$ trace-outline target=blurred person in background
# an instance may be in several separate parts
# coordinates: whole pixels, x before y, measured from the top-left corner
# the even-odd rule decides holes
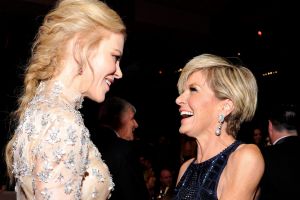
[[[299,161],[300,153],[300,139],[298,134],[300,122],[299,119],[299,114],[296,105],[275,104],[271,109],[268,116],[268,129],[270,141],[272,145],[269,146],[264,149],[263,154],[265,161],[265,171],[261,183],[260,200],[273,200],[292,199],[296,199],[300,197],[300,165]]]
[[[257,145],[261,150],[266,146],[267,146],[266,136],[263,133],[262,128],[258,127],[255,127],[252,132],[252,141],[251,141],[252,143]]]
[[[99,149],[103,158],[108,166],[112,175],[115,184],[115,188],[112,194],[111,200],[139,200],[148,199],[148,195],[146,185],[144,181],[143,170],[139,158],[138,153],[133,142],[135,129],[138,128],[138,124],[135,118],[136,108],[126,100],[122,98],[113,96],[115,97],[108,97],[100,106],[98,114],[98,120],[96,128],[93,135],[91,136],[92,140]]]
[[[157,195],[157,200],[170,200],[173,198],[174,190],[175,183],[174,182],[172,171],[168,168],[162,168],[159,173],[158,191],[156,197]]]

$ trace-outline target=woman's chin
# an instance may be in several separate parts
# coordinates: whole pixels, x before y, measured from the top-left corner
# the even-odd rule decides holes
[[[89,99],[95,102],[100,103],[104,101],[105,99],[105,93],[104,95],[92,96],[87,96]]]
[[[100,96],[102,97],[97,98],[96,102],[100,103],[104,101],[105,100],[105,96]]]
[[[179,133],[184,134],[186,134],[186,131],[182,128],[180,126],[179,131]]]

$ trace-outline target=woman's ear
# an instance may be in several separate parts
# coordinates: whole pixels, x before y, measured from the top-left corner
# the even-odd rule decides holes
[[[233,111],[234,107],[233,103],[230,99],[226,99],[223,103],[223,105],[222,109],[226,117],[228,115]]]

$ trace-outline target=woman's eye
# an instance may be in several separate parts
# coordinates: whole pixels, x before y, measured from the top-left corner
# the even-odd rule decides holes
[[[192,92],[196,92],[198,90],[194,87],[191,87],[188,89]]]
[[[122,56],[116,55],[114,55],[115,61],[115,62],[120,61],[121,57]]]

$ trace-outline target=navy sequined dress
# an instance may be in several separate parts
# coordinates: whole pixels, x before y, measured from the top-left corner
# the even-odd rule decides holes
[[[236,141],[233,143],[217,155],[201,163],[197,164],[196,165],[195,160],[191,163],[180,180],[178,184],[175,189],[175,196],[172,200],[217,200],[217,188],[220,176],[227,162],[229,156],[241,143],[240,141]]]

